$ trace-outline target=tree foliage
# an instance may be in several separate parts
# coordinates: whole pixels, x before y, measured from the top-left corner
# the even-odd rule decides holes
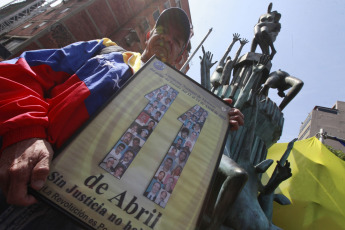
[[[340,150],[337,150],[332,147],[333,146],[325,145],[332,153],[344,161],[345,161],[345,153]]]

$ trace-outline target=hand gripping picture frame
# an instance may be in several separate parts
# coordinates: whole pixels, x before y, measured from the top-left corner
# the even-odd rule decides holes
[[[183,74],[154,57],[140,69],[94,117],[65,145],[52,162],[50,172],[44,187],[35,195],[62,211],[84,226],[93,229],[122,229],[127,230],[150,229],[197,229],[210,188],[222,154],[226,135],[229,129],[228,114],[230,106]]]

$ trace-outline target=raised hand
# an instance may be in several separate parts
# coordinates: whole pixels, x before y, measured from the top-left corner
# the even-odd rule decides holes
[[[278,169],[275,179],[281,182],[291,177],[292,175],[290,165],[291,164],[287,161],[286,161],[284,166],[281,165],[279,161],[278,160],[277,171]]]
[[[240,40],[240,34],[236,33],[234,33],[233,36],[233,41],[237,41]]]
[[[250,41],[245,38],[241,38],[243,39],[240,39],[240,44],[243,45],[244,45]]]
[[[260,58],[259,62],[255,65],[253,65],[252,70],[255,73],[262,71],[263,69],[270,59],[270,56],[268,55],[262,55]]]
[[[202,47],[203,57],[200,57],[202,63],[204,63],[206,68],[208,69],[212,68],[213,65],[217,63],[217,62],[216,60],[213,64],[212,62],[213,54],[209,51],[205,52],[203,45]]]

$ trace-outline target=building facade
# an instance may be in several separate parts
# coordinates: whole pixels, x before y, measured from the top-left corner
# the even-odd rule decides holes
[[[298,138],[300,140],[309,138],[315,135],[320,132],[320,129],[323,129],[323,132],[327,132],[327,134],[341,139],[345,139],[345,102],[340,101],[336,101],[335,105],[330,108],[319,106],[315,106],[301,126]],[[345,152],[345,148],[342,144],[337,141],[325,138],[324,144],[332,146],[335,149]]]
[[[189,5],[188,0],[66,0],[62,1],[54,0],[17,0],[0,9],[0,15],[2,15],[0,37],[2,60],[18,56],[22,52],[27,50],[56,48],[65,46],[74,42],[97,39],[107,37],[114,41],[125,49],[131,51],[142,52],[145,46],[146,36],[149,31],[153,28],[158,17],[163,10],[172,7],[180,7],[185,11],[191,20]],[[187,59],[190,53],[186,50],[181,61],[176,67],[179,69]],[[4,52],[9,51],[9,55],[5,56]]]

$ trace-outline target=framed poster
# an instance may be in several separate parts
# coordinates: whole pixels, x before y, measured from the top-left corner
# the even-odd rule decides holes
[[[227,104],[178,71],[153,57],[145,66],[141,68],[101,111],[69,142],[52,162],[51,170],[45,185],[39,192],[41,198],[47,201],[90,228],[103,230],[110,229],[138,230],[143,229],[196,229],[215,170],[219,163],[229,125],[227,111],[231,108]]]

